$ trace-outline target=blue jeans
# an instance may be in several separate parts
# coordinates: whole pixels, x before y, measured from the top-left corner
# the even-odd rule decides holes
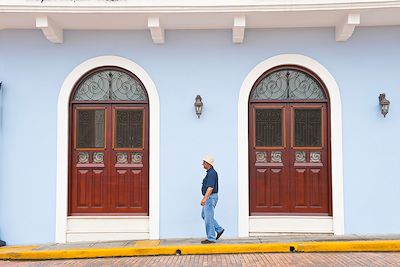
[[[203,206],[201,215],[205,223],[207,238],[210,241],[216,241],[216,232],[219,233],[224,230],[223,229],[217,222],[214,218],[214,212],[216,205],[218,201],[218,194],[216,193],[212,193],[208,198],[204,206]]]

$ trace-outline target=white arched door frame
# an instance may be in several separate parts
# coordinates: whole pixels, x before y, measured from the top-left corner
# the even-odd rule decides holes
[[[68,157],[69,149],[68,145],[69,133],[69,102],[70,96],[75,84],[84,74],[93,69],[104,66],[116,66],[127,70],[135,74],[143,83],[147,91],[149,99],[150,116],[149,129],[149,162],[151,162],[149,170],[149,221],[148,230],[150,239],[159,239],[159,134],[160,116],[159,97],[155,85],[145,70],[131,60],[122,57],[114,56],[100,56],[86,61],[77,66],[67,77],[62,86],[58,99],[57,136],[57,177],[56,200],[56,243],[65,243],[67,240],[68,183]]]
[[[339,88],[334,78],[324,66],[315,60],[306,56],[297,54],[285,54],[272,57],[260,63],[254,68],[250,72],[245,79],[240,90],[238,106],[238,229],[240,238],[249,236],[249,159],[248,146],[249,142],[248,129],[248,103],[251,90],[257,79],[266,71],[277,66],[284,65],[296,65],[304,67],[314,72],[323,81],[327,88],[330,97],[331,123],[331,145],[332,191],[332,209],[333,223],[332,228],[335,235],[344,234],[344,213],[343,190],[343,173],[342,142],[342,118],[340,93]]]

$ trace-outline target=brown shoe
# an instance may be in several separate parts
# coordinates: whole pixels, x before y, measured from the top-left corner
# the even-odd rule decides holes
[[[208,244],[215,243],[215,241],[211,241],[206,239],[207,240],[203,240],[202,239],[201,244]]]

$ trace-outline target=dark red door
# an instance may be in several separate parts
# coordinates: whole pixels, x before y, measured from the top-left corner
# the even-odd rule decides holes
[[[69,215],[92,215],[125,214],[148,215],[148,104],[131,105],[125,104],[73,104],[71,115],[72,119],[71,128],[71,156],[70,161],[71,173],[70,177]]]
[[[285,214],[310,214],[327,215],[331,214],[330,198],[329,145],[329,123],[326,103],[280,103],[251,103],[249,110],[249,128],[250,182],[250,215]]]

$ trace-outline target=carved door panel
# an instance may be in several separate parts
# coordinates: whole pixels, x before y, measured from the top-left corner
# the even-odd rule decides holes
[[[308,213],[329,214],[330,188],[328,170],[328,151],[327,147],[328,143],[327,137],[328,133],[328,128],[326,112],[326,104],[321,103],[319,104],[290,104],[291,124],[290,177],[291,182],[290,186],[292,194],[291,201],[292,211],[300,213]]]
[[[148,206],[148,172],[145,166],[147,162],[148,152],[145,148],[147,145],[147,140],[143,137],[147,136],[147,128],[145,123],[147,115],[144,107],[117,106],[113,108],[113,133],[111,163],[112,167],[111,184],[111,197],[110,201],[111,209],[117,212],[130,212],[147,214]]]
[[[70,168],[71,176],[69,188],[69,215],[88,215],[129,214],[144,215],[148,214],[148,150],[147,105],[131,107],[126,105],[102,104],[74,104],[72,110],[71,139]]]
[[[250,205],[252,214],[271,212],[276,212],[289,211],[290,207],[290,201],[288,192],[289,180],[289,156],[287,147],[286,132],[286,122],[288,119],[285,105],[265,105],[260,104],[253,105],[250,111],[252,120],[252,124],[250,128],[250,136],[253,137],[251,142],[250,173]]]
[[[250,177],[250,215],[277,214],[328,214],[330,209],[330,188],[328,167],[328,126],[326,112],[326,104],[322,103],[314,104],[296,104],[280,103],[262,104],[250,104],[249,116],[250,122],[249,134],[250,138],[250,145],[249,149],[250,157],[249,161],[250,167],[249,171]]]
[[[107,117],[110,107],[106,105],[97,105],[95,106],[77,106],[73,111],[73,137],[72,162],[73,168],[71,168],[72,179],[70,179],[70,199],[71,203],[70,208],[70,213],[89,212],[106,212],[108,208],[108,192],[107,187],[109,183],[109,170],[107,162],[108,157],[106,125],[108,121]]]

